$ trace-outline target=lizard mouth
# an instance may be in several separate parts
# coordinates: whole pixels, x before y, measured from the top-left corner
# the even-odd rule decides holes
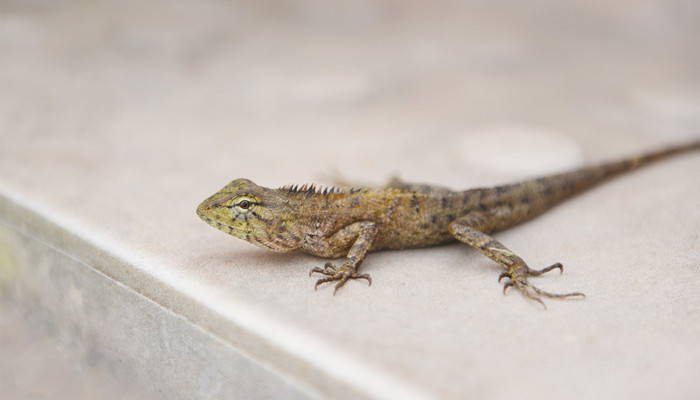
[[[279,246],[274,246],[258,239],[258,238],[253,231],[239,226],[233,226],[219,221],[209,215],[211,211],[215,206],[211,202],[205,201],[196,210],[198,217],[211,226],[221,231],[249,242],[263,248],[278,252],[287,252],[291,250],[287,248]]]
[[[208,224],[214,227],[227,233],[233,234],[235,228],[227,224],[225,224],[215,219],[210,217],[205,211],[198,208],[197,211],[197,215],[204,221]]]
[[[240,227],[236,227],[228,223],[222,222],[220,217],[218,217],[218,213],[220,206],[220,204],[231,198],[229,196],[225,198],[213,196],[200,203],[196,210],[197,215],[205,222],[211,226],[217,228],[217,229],[235,236],[240,236]]]

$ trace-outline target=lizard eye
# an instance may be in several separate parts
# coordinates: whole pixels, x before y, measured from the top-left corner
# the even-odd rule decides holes
[[[258,203],[255,198],[250,197],[246,196],[238,199],[234,201],[233,206],[231,209],[232,213],[237,214],[245,214],[251,212]]]

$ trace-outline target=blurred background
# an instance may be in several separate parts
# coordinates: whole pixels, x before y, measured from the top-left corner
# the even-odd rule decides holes
[[[192,164],[208,155],[213,169],[231,169],[231,158],[256,154],[251,178],[274,184],[316,179],[320,173],[334,168],[352,177],[367,178],[364,167],[368,162],[382,179],[394,172],[421,180],[442,180],[453,185],[462,182],[472,155],[495,152],[487,138],[494,134],[541,139],[535,148],[552,143],[551,153],[567,152],[564,138],[572,138],[585,151],[604,159],[606,150],[652,147],[660,141],[681,141],[700,126],[700,23],[700,5],[695,1],[626,0],[622,1],[434,1],[200,1],[196,2],[78,1],[29,1],[0,1],[0,133],[3,146],[3,170],[19,164],[23,157],[50,156],[58,143],[70,151],[137,159],[159,154],[158,164],[188,172]],[[529,148],[496,146],[514,156]],[[212,154],[212,149],[223,147],[228,150]]]
[[[397,173],[406,179],[462,187],[532,175],[686,139],[700,129],[700,2],[695,0],[465,1],[273,1],[175,1],[1,0],[0,5],[0,186],[39,198],[49,193],[58,204],[69,205],[79,195],[101,202],[119,187],[134,187],[133,196],[150,197],[138,188],[153,185],[152,176],[163,176],[157,186],[186,190],[204,175],[210,183],[245,176],[270,186],[342,178],[377,184]],[[138,391],[103,371],[87,368],[60,350],[61,344],[15,312],[9,299],[0,297],[0,395],[4,398],[137,398]],[[113,222],[97,208],[75,211],[75,216],[98,215],[108,228]],[[101,182],[102,189],[87,187],[85,182]]]

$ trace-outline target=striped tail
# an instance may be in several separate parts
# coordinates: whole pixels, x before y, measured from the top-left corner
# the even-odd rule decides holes
[[[559,201],[608,179],[623,173],[674,155],[695,150],[700,150],[700,140],[687,144],[668,148],[648,153],[637,157],[590,167],[543,178],[536,180],[558,193],[554,197]]]
[[[688,144],[672,147],[616,162],[612,162],[526,181],[519,183],[487,189],[494,198],[510,202],[512,206],[511,212],[498,223],[497,229],[501,229],[535,217],[558,203],[603,181],[623,173],[674,155],[700,149],[700,140]]]

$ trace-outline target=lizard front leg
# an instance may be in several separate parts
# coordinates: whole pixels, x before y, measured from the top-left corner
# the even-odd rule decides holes
[[[457,219],[450,223],[449,228],[450,233],[458,240],[471,246],[498,263],[508,271],[499,276],[499,281],[505,277],[510,279],[504,286],[504,294],[509,287],[516,287],[527,297],[540,303],[545,306],[541,299],[542,296],[551,298],[586,297],[583,293],[575,292],[564,294],[552,294],[537,288],[528,281],[527,276],[538,276],[554,269],[564,270],[560,262],[541,270],[531,269],[521,258],[488,234],[494,229],[495,219],[490,213],[472,212],[463,217]]]
[[[377,235],[377,224],[373,222],[362,221],[353,223],[343,228],[320,243],[323,247],[333,252],[346,248],[352,243],[344,262],[340,268],[336,268],[331,262],[326,263],[323,269],[316,267],[311,270],[309,275],[311,276],[314,272],[328,276],[318,280],[315,285],[315,288],[324,283],[338,281],[335,287],[334,294],[350,279],[366,279],[371,286],[371,277],[367,274],[358,274],[358,270],[366,255],[370,249]]]

